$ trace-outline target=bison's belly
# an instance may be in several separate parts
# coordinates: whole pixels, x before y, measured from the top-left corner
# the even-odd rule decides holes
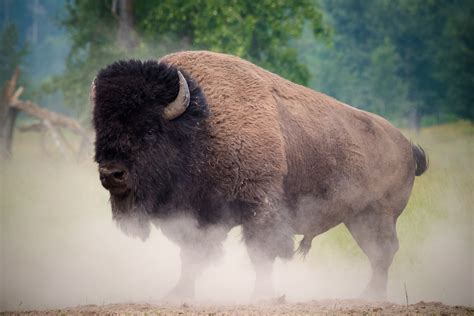
[[[344,221],[344,218],[350,210],[347,204],[341,200],[339,190],[342,186],[341,181],[347,181],[340,172],[333,166],[331,161],[319,161],[317,165],[315,160],[307,163],[301,161],[297,164],[289,164],[288,173],[284,181],[284,189],[285,199],[291,215],[292,226],[297,234],[310,235],[318,235]],[[354,187],[358,186],[357,182],[352,184]]]
[[[370,162],[361,163],[356,156],[352,157],[332,155],[324,155],[314,152],[294,157],[288,164],[288,173],[284,180],[285,199],[291,215],[295,233],[315,236],[324,232],[338,224],[347,220],[370,207],[377,211],[381,211],[398,216],[406,205],[413,182],[414,175],[410,175],[404,159],[399,159],[396,168],[393,164],[394,159],[390,159],[391,163]],[[385,165],[391,167],[386,169]]]

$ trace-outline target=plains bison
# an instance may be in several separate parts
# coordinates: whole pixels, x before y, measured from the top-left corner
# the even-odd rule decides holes
[[[126,233],[146,239],[152,222],[181,247],[182,268],[180,279],[171,294],[182,297],[193,297],[196,278],[210,260],[221,251],[221,244],[232,227],[241,225],[248,252],[256,272],[255,295],[272,295],[272,266],[276,257],[291,258],[294,252],[293,234],[305,235],[297,250],[307,254],[314,237],[341,223],[345,224],[356,241],[368,257],[372,268],[372,276],[366,290],[368,297],[385,298],[388,270],[398,246],[396,220],[407,204],[415,177],[427,170],[427,158],[422,148],[414,145],[386,120],[376,115],[354,108],[325,95],[288,81],[251,63],[234,56],[203,51],[173,53],[157,61],[118,61],[99,71],[93,83],[91,98],[94,105],[93,122],[96,133],[96,158],[102,184],[110,193],[113,218]]]

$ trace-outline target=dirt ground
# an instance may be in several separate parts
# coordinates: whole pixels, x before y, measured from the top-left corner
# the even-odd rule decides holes
[[[174,305],[170,304],[155,305],[140,303],[97,305],[87,305],[69,308],[53,310],[12,312],[0,313],[6,315],[95,315],[99,314],[104,315],[388,315],[401,314],[406,315],[425,314],[432,315],[474,315],[473,307],[457,306],[448,306],[438,302],[420,302],[406,306],[387,302],[369,302],[358,300],[318,300],[302,303],[287,303],[283,297],[273,301],[269,301],[246,305],[223,305],[189,304]]]

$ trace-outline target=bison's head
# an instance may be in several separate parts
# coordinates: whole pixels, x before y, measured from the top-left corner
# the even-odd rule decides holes
[[[109,190],[114,218],[126,232],[145,238],[149,229],[148,219],[151,214],[159,215],[166,212],[166,205],[177,190],[186,190],[185,186],[192,174],[191,170],[196,152],[194,147],[203,125],[201,121],[207,116],[207,107],[202,93],[194,81],[185,73],[172,66],[154,61],[144,62],[132,60],[117,62],[99,71],[92,85],[91,98],[94,105],[93,122],[96,133],[95,152],[95,159],[99,165],[100,180],[105,189]]]

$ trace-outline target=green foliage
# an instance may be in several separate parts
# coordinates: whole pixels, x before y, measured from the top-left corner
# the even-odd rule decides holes
[[[474,120],[474,32],[474,2],[467,0],[453,1],[446,11],[447,19],[446,26],[441,35],[444,41],[438,46],[437,61],[438,65],[442,65],[442,67],[438,67],[435,74],[440,81],[447,84],[444,90],[447,103],[446,101],[444,108],[463,117]]]
[[[310,86],[350,104],[379,114],[401,125],[409,123],[418,126],[423,122],[429,124],[450,121],[457,117],[473,119],[474,85],[474,47],[473,28],[474,2],[467,0],[440,1],[378,0],[301,0],[296,2],[264,0],[260,1],[240,0],[216,1],[194,0],[169,0],[157,1],[135,0],[133,4],[134,29],[140,40],[132,52],[121,49],[117,43],[118,17],[113,12],[113,0],[68,0],[66,8],[66,17],[61,21],[71,37],[72,47],[66,62],[66,70],[63,75],[55,77],[44,85],[47,91],[63,90],[65,104],[86,119],[88,111],[88,90],[91,80],[98,69],[117,59],[140,58],[156,58],[170,52],[188,49],[206,49],[238,55],[293,81]]]
[[[380,46],[376,47],[370,55],[370,62],[371,66],[368,71],[368,77],[372,83],[371,87],[373,92],[372,107],[373,111],[380,114],[385,117],[396,118],[401,113],[407,113],[411,105],[407,99],[409,88],[406,82],[402,80],[398,76],[398,67],[401,63],[401,59],[394,45],[389,38],[385,38],[384,42]]]
[[[26,44],[20,44],[18,32],[16,26],[10,23],[3,31],[0,35],[0,85],[3,85],[5,81],[10,79],[16,67],[20,67],[23,63],[28,51]]]
[[[46,84],[45,88],[50,91],[58,87],[64,92],[66,105],[83,114],[87,103],[87,90],[96,71],[108,63],[121,58],[156,58],[167,53],[182,49],[205,49],[237,55],[252,61],[293,81],[306,85],[311,77],[307,66],[301,63],[296,49],[290,45],[290,41],[301,36],[305,25],[310,25],[316,38],[328,35],[322,25],[322,14],[312,0],[303,0],[296,2],[280,1],[252,1],[248,0],[223,2],[198,0],[194,1],[150,1],[138,0],[133,2],[133,13],[135,21],[135,31],[140,35],[140,45],[131,53],[120,49],[116,44],[118,24],[117,19],[112,12],[112,1],[101,1],[85,0],[83,1],[69,1],[67,7],[67,17],[61,21],[70,33],[73,45],[67,61],[65,73]]]
[[[373,0],[360,1],[356,0],[323,0],[323,13],[333,31],[332,46],[314,45],[313,54],[305,59],[313,71],[312,86],[348,103],[380,114],[392,120],[398,121],[410,115],[417,126],[423,116],[433,116],[439,119],[449,116],[449,112],[472,120],[473,87],[473,35],[472,31],[473,2],[464,0],[443,1]]]
[[[161,1],[157,3],[146,1],[139,2],[144,9],[139,11],[147,13],[140,18],[140,26],[147,34],[151,34],[155,37],[172,31],[176,36],[186,39],[196,49],[206,49],[233,54],[252,61],[289,79],[306,85],[309,79],[309,72],[306,66],[299,61],[297,51],[288,44],[291,39],[300,37],[306,22],[311,24],[314,34],[319,37],[325,35],[325,31],[322,26],[322,16],[317,6],[310,0],[306,0],[295,2],[266,0],[262,1],[229,1],[225,4],[220,1],[210,1],[204,0],[190,1],[183,0],[179,1]]]

